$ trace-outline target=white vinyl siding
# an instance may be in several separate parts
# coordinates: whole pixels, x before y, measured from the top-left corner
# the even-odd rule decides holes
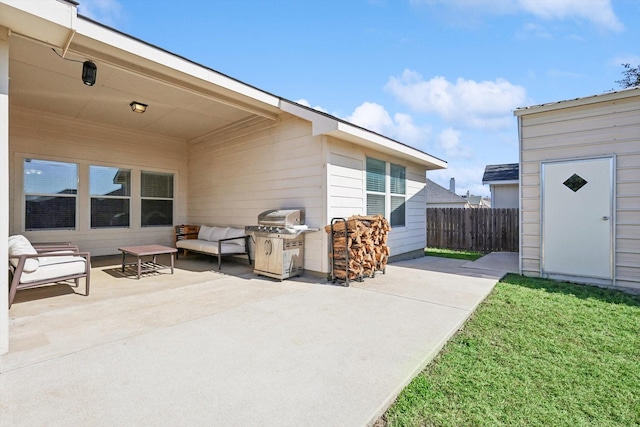
[[[616,286],[621,287],[640,289],[640,119],[640,95],[630,96],[628,91],[620,94],[611,94],[609,98],[621,97],[607,100],[604,94],[601,101],[582,105],[566,104],[565,109],[561,103],[548,111],[536,112],[535,107],[521,114],[521,192],[522,196],[521,227],[521,249],[522,271],[525,275],[536,276],[540,275],[540,163],[544,161],[580,158],[616,156],[615,219],[615,272]]]
[[[117,247],[143,243],[173,245],[173,227],[141,227],[139,216],[132,215],[129,227],[91,229],[91,202],[89,178],[89,166],[97,164],[132,169],[131,212],[140,212],[140,196],[139,183],[141,170],[149,170],[174,174],[176,189],[174,212],[174,223],[186,222],[186,178],[187,174],[186,143],[176,139],[138,132],[124,131],[122,129],[39,112],[32,112],[13,106],[10,130],[10,184],[12,204],[10,208],[10,234],[23,234],[33,241],[42,242],[71,241],[96,256],[119,253]],[[48,230],[24,231],[24,209],[21,203],[23,190],[22,163],[24,158],[37,158],[78,164],[78,201],[77,222],[75,230]]]
[[[191,142],[188,146],[190,175],[189,180],[189,223],[243,227],[257,224],[258,215],[262,212],[271,209],[300,208],[305,210],[305,223],[311,227],[323,228],[327,217],[323,213],[323,169],[321,137],[311,137],[311,126],[308,122],[285,114],[277,123],[264,119],[258,119],[211,135],[205,140]],[[305,270],[326,272],[326,250],[325,235],[323,231],[305,234]]]
[[[372,152],[335,139],[329,138],[328,188],[328,212],[329,220],[334,217],[348,218],[353,215],[361,215],[366,214],[366,200],[367,196],[366,185],[366,157],[382,160],[388,164],[401,165],[406,162],[379,152]],[[426,245],[426,168],[408,162],[405,167],[405,213],[406,223],[404,227],[392,227],[388,243],[391,249],[391,255],[395,256],[424,249]]]

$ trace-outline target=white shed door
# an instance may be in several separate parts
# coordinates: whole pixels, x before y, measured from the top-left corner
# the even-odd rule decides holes
[[[612,279],[613,263],[612,243],[613,235],[613,158],[595,159],[542,163],[542,273],[547,274]]]

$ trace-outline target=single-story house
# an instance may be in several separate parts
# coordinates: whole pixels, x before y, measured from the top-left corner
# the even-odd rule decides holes
[[[471,195],[468,191],[466,195],[462,196],[469,204],[469,208],[476,209],[487,209],[491,208],[491,203],[490,199],[480,196]]]
[[[455,182],[453,178],[451,178],[449,190],[428,179],[426,182],[426,202],[427,208],[469,208],[469,202],[465,199],[455,193]]]
[[[526,276],[544,277],[640,291],[640,86],[629,89],[593,96],[517,109],[514,113],[518,120],[520,152],[521,207],[520,214],[520,272]]]
[[[489,185],[491,194],[491,208],[519,208],[519,163],[508,164],[486,165],[482,181],[483,185]]]
[[[394,256],[423,255],[425,238],[426,171],[445,168],[446,162],[408,145],[264,91],[77,14],[77,2],[70,0],[0,0],[0,241],[0,257],[8,258],[7,236],[22,233],[34,242],[70,241],[94,255],[116,254],[119,246],[142,244],[173,245],[173,226],[179,224],[201,224],[242,227],[256,224],[259,213],[269,209],[303,208],[308,226],[320,229],[334,217],[379,213],[391,219],[392,230],[388,243]],[[305,234],[305,270],[323,275],[329,271],[327,234],[322,231]],[[0,354],[8,350],[8,298],[0,298]],[[7,295],[7,274],[0,276],[0,294]]]

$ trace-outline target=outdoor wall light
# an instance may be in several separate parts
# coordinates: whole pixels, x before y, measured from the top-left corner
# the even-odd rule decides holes
[[[138,113],[143,113],[145,112],[148,105],[135,101],[134,101],[130,103],[130,104],[132,111]]]
[[[85,61],[83,64],[82,79],[85,85],[89,86],[93,86],[96,82],[97,70],[97,66],[91,61]]]

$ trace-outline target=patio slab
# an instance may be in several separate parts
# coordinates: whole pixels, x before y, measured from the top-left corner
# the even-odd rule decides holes
[[[97,290],[96,301],[71,294],[54,298],[57,308],[37,313],[46,304],[39,300],[15,304],[23,314],[12,319],[12,352],[0,358],[0,419],[3,425],[21,426],[46,425],[260,425],[287,426],[366,425],[375,422],[406,384],[436,355],[493,287],[503,272],[463,268],[464,261],[425,258],[389,264],[386,273],[345,288],[306,276],[279,282],[253,275],[247,267],[236,266],[240,275],[215,275],[210,271],[185,271],[134,281],[148,293],[136,293],[123,284],[125,295],[115,298],[105,290]],[[95,287],[120,286],[103,277],[104,283]],[[76,299],[72,307],[63,307],[61,300]],[[31,337],[23,330],[38,329]]]

